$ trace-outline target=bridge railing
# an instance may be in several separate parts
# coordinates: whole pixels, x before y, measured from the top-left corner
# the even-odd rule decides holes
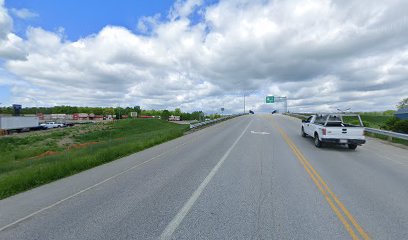
[[[377,134],[383,135],[388,137],[388,140],[392,141],[392,138],[396,138],[401,139],[408,140],[408,134],[400,133],[384,130],[372,128],[369,128],[365,127],[365,132]]]
[[[192,129],[207,125],[222,121],[233,118],[244,115],[247,115],[247,113],[243,113],[239,114],[236,114],[230,115],[223,117],[211,120],[206,121],[193,124],[190,124],[190,129]]]

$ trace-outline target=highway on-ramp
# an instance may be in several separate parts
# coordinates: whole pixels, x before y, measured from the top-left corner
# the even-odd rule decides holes
[[[408,150],[370,139],[366,144],[353,150],[343,147],[326,147],[319,149],[315,147],[311,138],[301,138],[300,133],[300,120],[285,115],[247,115],[220,123],[146,150],[75,175],[25,192],[0,201],[0,240],[37,239],[41,240],[48,239],[408,239]]]

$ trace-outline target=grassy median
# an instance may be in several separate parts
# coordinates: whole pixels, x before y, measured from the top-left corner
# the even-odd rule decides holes
[[[189,129],[188,125],[180,125],[159,120],[149,119],[131,119],[108,123],[93,124],[69,128],[52,130],[2,137],[0,139],[0,200],[15,194],[85,170],[136,152],[178,137],[183,135],[185,131]]]

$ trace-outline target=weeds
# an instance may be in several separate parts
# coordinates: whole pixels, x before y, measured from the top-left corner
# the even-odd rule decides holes
[[[87,129],[82,134],[76,130],[66,129],[43,136],[11,137],[0,138],[0,199],[7,197],[12,195],[61,178],[72,175],[79,172],[128,155],[147,148],[181,136],[189,128],[184,125],[179,125],[159,120],[145,119],[129,119],[114,123],[106,127],[100,126],[94,127],[86,126]],[[59,147],[56,142],[65,137],[72,138],[76,143],[67,148]]]

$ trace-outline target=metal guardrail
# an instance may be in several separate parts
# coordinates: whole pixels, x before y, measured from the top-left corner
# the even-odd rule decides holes
[[[305,115],[293,113],[288,113],[284,114],[287,115],[291,116],[305,119],[309,117],[311,115]]]
[[[206,125],[212,124],[218,122],[219,122],[236,117],[244,115],[247,115],[247,113],[240,113],[242,114],[237,114],[231,115],[224,117],[212,120],[201,122],[193,124],[190,124],[190,129],[192,129],[200,127]]]
[[[401,139],[408,140],[408,134],[399,133],[385,130],[370,128],[365,128],[365,132],[373,133],[383,135],[388,137],[390,141],[392,138],[396,138]]]
[[[400,133],[384,130],[372,128],[364,127],[365,132],[378,134],[382,135],[387,136],[390,141],[393,139],[391,138],[396,138],[401,139],[408,140],[408,134]],[[286,115],[301,118],[307,118],[307,115],[303,115],[299,114],[290,113]]]

